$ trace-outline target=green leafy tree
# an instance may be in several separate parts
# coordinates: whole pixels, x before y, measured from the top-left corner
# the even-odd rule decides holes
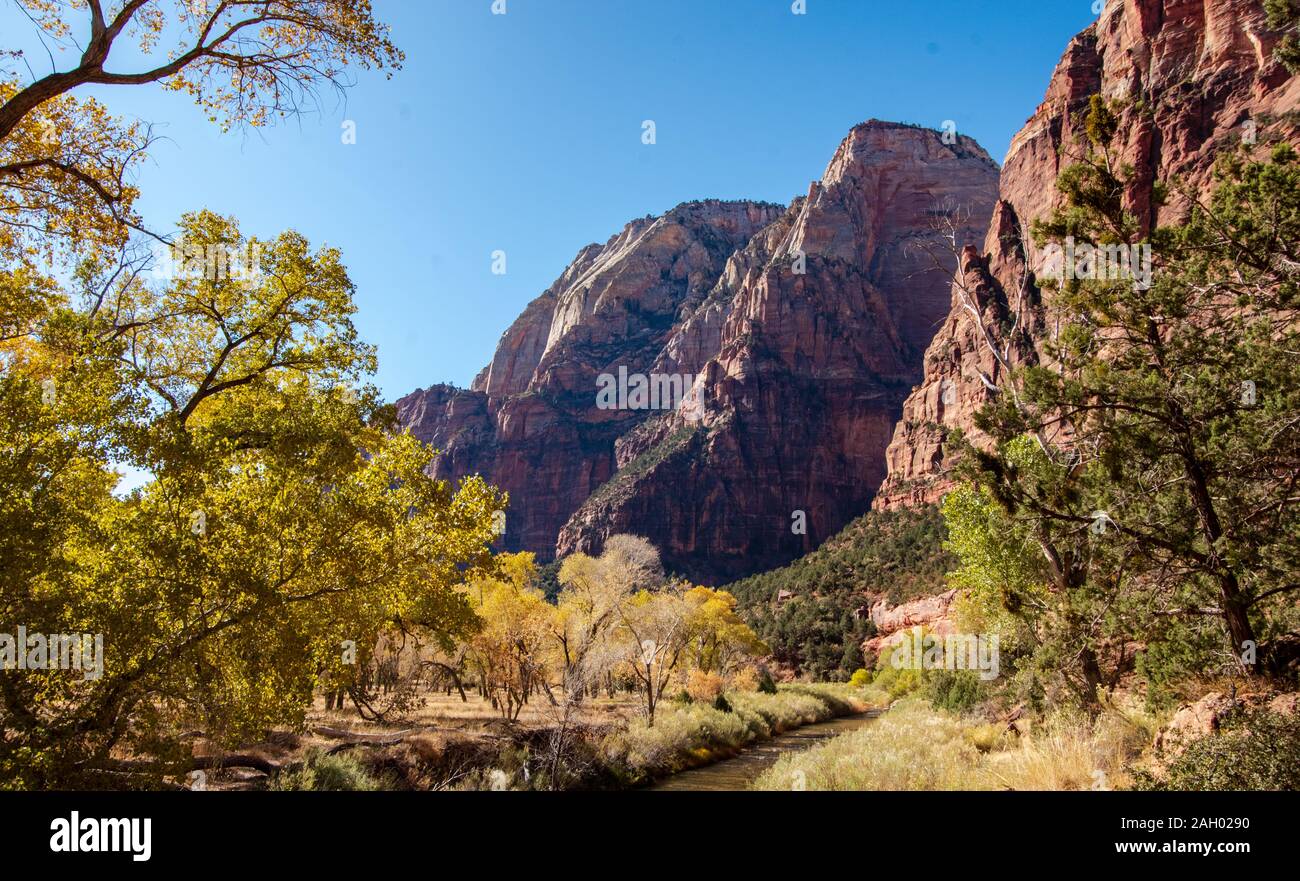
[[[1293,592],[1300,589],[1300,530],[1295,483],[1300,470],[1300,345],[1296,295],[1300,234],[1300,166],[1291,147],[1279,143],[1266,162],[1235,153],[1221,159],[1214,196],[1205,204],[1194,199],[1185,225],[1146,234],[1126,206],[1133,170],[1117,163],[1108,148],[1119,121],[1114,108],[1095,98],[1085,120],[1089,151],[1060,176],[1064,206],[1035,227],[1035,237],[1046,242],[1075,240],[1104,248],[1150,247],[1156,264],[1149,284],[1138,274],[1065,273],[1049,301],[1062,330],[1043,343],[1044,361],[1017,372],[1008,388],[980,415],[977,425],[996,440],[992,451],[968,450],[966,474],[987,491],[1016,526],[1041,552],[1046,590],[1058,608],[1055,619],[1079,630],[1079,649],[1061,658],[1079,663],[1091,693],[1102,683],[1096,649],[1099,642],[1158,635],[1168,620],[1208,618],[1221,625],[1221,659],[1258,673],[1270,656],[1259,641],[1285,627]]]
[[[196,727],[218,743],[235,744],[274,725],[299,725],[320,678],[347,676],[350,646],[364,653],[395,622],[419,627],[446,641],[474,627],[473,610],[454,586],[487,562],[493,514],[505,500],[476,479],[456,491],[424,474],[433,453],[411,437],[392,433],[392,412],[361,379],[374,368],[374,354],[355,334],[351,283],[335,250],[314,250],[294,232],[258,244],[244,237],[233,220],[202,212],[181,222],[187,242],[260,253],[255,273],[188,276],[159,281],[131,267],[81,267],[79,296],[65,296],[30,335],[0,345],[0,550],[6,561],[0,580],[0,619],[36,634],[88,634],[102,639],[102,667],[93,675],[65,668],[29,669],[0,676],[0,779],[15,787],[112,785],[136,774],[178,773],[194,765],[180,734]],[[126,497],[113,494],[122,465],[141,469],[149,478]]]
[[[1272,54],[1292,73],[1300,72],[1300,38],[1296,35],[1300,28],[1300,3],[1295,0],[1264,0],[1268,25],[1283,34],[1275,47]]]

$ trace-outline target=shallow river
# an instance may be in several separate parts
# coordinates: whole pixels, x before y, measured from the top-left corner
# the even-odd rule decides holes
[[[709,765],[680,772],[647,788],[653,791],[735,791],[747,789],[750,783],[785,754],[801,752],[837,736],[859,728],[869,723],[879,715],[878,710],[799,728],[758,744],[734,757]]]

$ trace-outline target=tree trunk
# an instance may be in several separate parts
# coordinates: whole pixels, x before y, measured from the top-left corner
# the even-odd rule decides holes
[[[1223,531],[1209,491],[1203,469],[1194,457],[1185,454],[1184,463],[1192,498],[1200,520],[1210,559],[1216,570],[1215,576],[1219,589],[1224,617],[1233,645],[1233,654],[1239,658],[1249,644],[1256,645],[1256,638],[1249,620],[1245,599],[1242,594],[1236,573],[1227,567],[1220,557],[1216,548]],[[1263,673],[1263,664],[1242,665],[1248,676]]]
[[[648,727],[654,727],[656,703],[657,703],[655,691],[654,680],[652,673],[652,665],[646,664],[647,697],[648,721]]]
[[[1081,655],[1082,668],[1085,685],[1083,697],[1086,706],[1091,714],[1095,715],[1100,708],[1099,691],[1102,685],[1102,678],[1096,654],[1093,648],[1089,647],[1084,649]]]

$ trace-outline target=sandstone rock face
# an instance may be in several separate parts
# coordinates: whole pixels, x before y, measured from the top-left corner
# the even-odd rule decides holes
[[[544,561],[553,555],[557,533],[570,514],[614,472],[614,441],[640,423],[650,411],[596,408],[597,376],[624,367],[631,373],[648,373],[681,318],[694,312],[714,286],[732,254],[785,211],[782,206],[761,203],[708,201],[682,204],[661,216],[635,220],[603,245],[587,245],[551,287],[529,305],[502,337],[492,360],[467,391],[439,385],[407,395],[397,402],[399,424],[442,452],[433,465],[434,477],[454,480],[479,472],[510,496],[503,547],[536,551]]]
[[[1126,101],[1119,128],[1119,154],[1138,173],[1126,196],[1130,208],[1147,225],[1174,222],[1186,213],[1186,199],[1176,195],[1158,209],[1151,205],[1151,183],[1178,178],[1202,196],[1210,190],[1215,155],[1222,146],[1252,135],[1261,141],[1270,130],[1295,135],[1295,112],[1300,106],[1300,80],[1269,59],[1276,37],[1265,28],[1263,6],[1256,0],[1126,0],[1108,3],[1098,22],[1071,42],[1053,75],[1043,103],[1013,140],[1003,166],[999,202],[982,251],[963,256],[961,283],[953,283],[950,313],[925,353],[923,382],[909,396],[887,453],[888,477],[873,504],[880,509],[933,502],[949,487],[946,439],[956,427],[978,442],[972,417],[989,397],[1001,369],[993,349],[1004,351],[1011,367],[1040,359],[1040,343],[1051,329],[1041,323],[1041,295],[1032,274],[1043,269],[1042,247],[1026,234],[1031,222],[1048,214],[1060,198],[1054,184],[1080,134],[1072,117],[1095,94]],[[1013,315],[1019,302],[1024,318],[1012,338],[985,339],[975,318]]]
[[[863,643],[862,650],[867,658],[874,656],[908,636],[911,627],[921,626],[936,636],[944,636],[957,632],[949,612],[959,592],[954,589],[935,596],[918,599],[890,608],[884,599],[879,600],[870,607],[870,617],[876,628],[877,634]]]
[[[940,214],[954,213],[959,240],[979,240],[994,202],[997,168],[969,138],[946,144],[937,132],[873,121],[856,127],[838,148],[821,181],[729,261],[716,288],[670,340],[659,363],[693,370],[699,377],[695,407],[658,415],[617,441],[617,473],[571,517],[559,534],[557,552],[597,551],[610,534],[628,531],[644,534],[661,548],[670,567],[700,580],[717,581],[778,565],[812,549],[865,509],[884,474],[883,453],[907,390],[919,379],[921,353],[947,307],[947,284],[956,260],[941,247]]]
[[[943,245],[945,216],[960,244],[981,241],[996,199],[998,167],[973,141],[909,126],[871,121],[855,127],[843,141],[822,178],[787,208],[759,203],[690,202],[659,217],[635,221],[604,245],[585,247],[565,273],[515,321],[469,392],[434,386],[398,401],[400,423],[441,450],[434,475],[452,479],[477,472],[510,494],[505,546],[536,551],[542,559],[575,551],[598,552],[609,534],[635,531],[661,547],[668,569],[713,583],[787,561],[813,548],[866,508],[885,473],[883,455],[908,390],[922,378],[921,355],[949,306],[948,284],[957,261]],[[598,375],[630,373],[691,376],[693,392],[680,409],[600,409],[595,405]]]

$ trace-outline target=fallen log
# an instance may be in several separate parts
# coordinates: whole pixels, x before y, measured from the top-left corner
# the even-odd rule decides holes
[[[420,729],[414,728],[389,734],[376,734],[352,731],[326,726],[317,726],[312,730],[318,735],[329,738],[346,740],[351,745],[365,745],[380,746],[395,745],[411,735],[417,733]]]
[[[103,759],[90,766],[90,770],[118,773],[154,773],[173,774],[184,773],[195,770],[207,770],[217,768],[252,768],[273,777],[283,769],[279,764],[255,755],[234,753],[210,756],[196,756],[183,763],[164,763],[152,760],[135,760]]]

